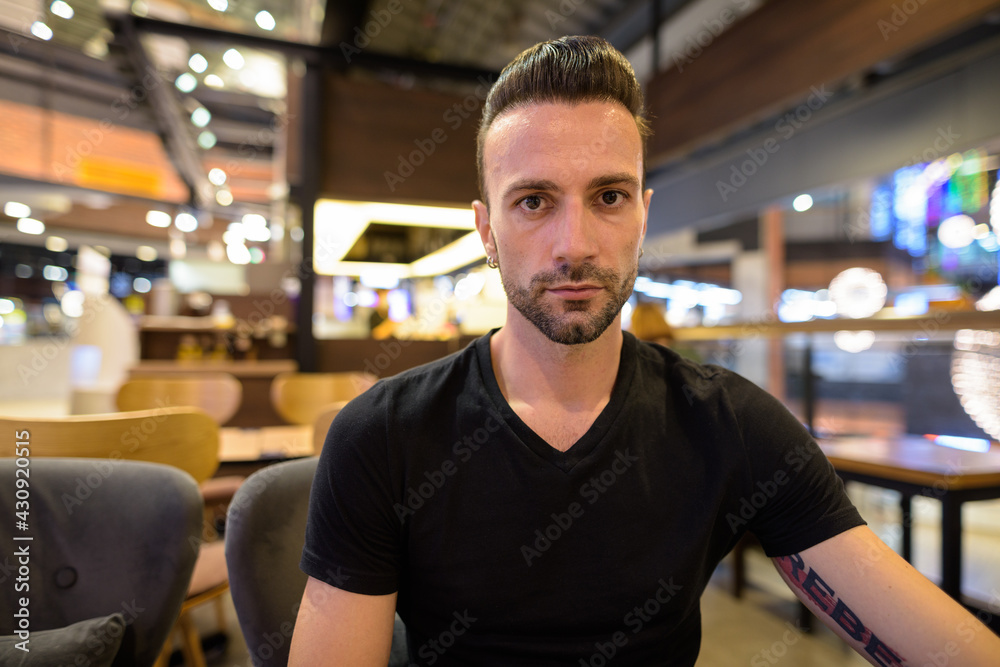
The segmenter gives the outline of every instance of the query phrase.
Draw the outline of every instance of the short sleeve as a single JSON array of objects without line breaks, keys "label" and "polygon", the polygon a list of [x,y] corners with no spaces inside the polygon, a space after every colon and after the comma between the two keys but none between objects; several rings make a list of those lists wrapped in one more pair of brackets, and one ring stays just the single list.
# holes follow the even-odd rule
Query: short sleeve
[{"label": "short sleeve", "polygon": [[842,481],[827,458],[806,429],[778,400],[746,379],[729,372],[729,396],[741,432],[750,470],[750,489],[740,498],[736,521],[746,521],[746,528],[758,538],[769,558],[797,553],[865,522],[847,495]]},{"label": "short sleeve", "polygon": [[397,592],[401,565],[401,523],[395,514],[388,449],[385,391],[377,385],[349,403],[337,416],[330,428],[319,460],[311,492],[305,539],[300,566],[306,574],[343,590],[367,595],[382,595]]}]

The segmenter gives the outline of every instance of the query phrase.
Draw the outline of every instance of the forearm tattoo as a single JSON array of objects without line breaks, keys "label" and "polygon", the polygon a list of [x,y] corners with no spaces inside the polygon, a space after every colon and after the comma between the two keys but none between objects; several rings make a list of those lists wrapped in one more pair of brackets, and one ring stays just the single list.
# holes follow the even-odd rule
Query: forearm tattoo
[{"label": "forearm tattoo", "polygon": [[790,582],[816,604],[821,611],[831,617],[850,638],[858,643],[877,665],[885,667],[903,666],[907,664],[898,652],[888,646],[872,632],[819,575],[814,568],[808,568],[799,554],[776,558],[778,565]]}]

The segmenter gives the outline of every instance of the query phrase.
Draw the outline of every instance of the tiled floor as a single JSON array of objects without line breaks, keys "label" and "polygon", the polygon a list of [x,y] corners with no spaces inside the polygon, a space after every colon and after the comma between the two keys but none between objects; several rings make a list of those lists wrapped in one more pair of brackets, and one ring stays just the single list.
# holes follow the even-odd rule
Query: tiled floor
[{"label": "tiled floor", "polygon": [[[856,667],[869,664],[848,648],[834,634],[817,622],[813,633],[805,634],[796,627],[797,603],[767,558],[760,551],[750,550],[747,556],[747,574],[748,586],[742,599],[735,599],[728,591],[731,572],[728,559],[721,564],[703,598],[703,642],[698,667],[730,667],[734,665],[802,667]],[[964,590],[983,600],[1000,599],[1000,535],[990,531],[969,531],[966,536]],[[896,546],[898,534],[893,496],[867,487],[851,486],[850,493],[873,529],[891,545]],[[928,576],[935,577],[939,566],[939,537],[931,515],[914,527],[915,565]],[[241,639],[235,613],[230,601],[227,609],[231,644],[227,655],[211,664],[228,667],[250,667],[247,651]],[[200,620],[209,629],[214,619],[210,609]],[[923,514],[933,515],[933,507],[924,508]]]}]

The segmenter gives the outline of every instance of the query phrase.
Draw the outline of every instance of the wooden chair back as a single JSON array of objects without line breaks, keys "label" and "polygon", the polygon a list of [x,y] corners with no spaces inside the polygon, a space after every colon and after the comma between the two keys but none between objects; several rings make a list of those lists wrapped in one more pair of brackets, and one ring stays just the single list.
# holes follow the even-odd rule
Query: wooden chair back
[{"label": "wooden chair back", "polygon": [[6,432],[29,431],[32,457],[64,457],[97,458],[146,461],[171,465],[189,473],[199,484],[213,475],[218,467],[219,436],[217,423],[202,410],[190,407],[168,407],[160,409],[55,418],[0,417],[0,428]]},{"label": "wooden chair back", "polygon": [[201,409],[220,425],[229,421],[239,409],[242,399],[242,385],[236,377],[228,373],[216,372],[184,375],[170,374],[141,376],[127,381],[120,387],[117,397],[117,408],[122,411],[130,411],[182,406],[193,406]]},{"label": "wooden chair back", "polygon": [[327,434],[334,419],[348,402],[346,401],[341,401],[331,405],[318,416],[313,426],[313,453],[318,456],[323,448]]},{"label": "wooden chair back", "polygon": [[361,372],[327,373],[301,373],[290,372],[277,375],[271,383],[271,400],[276,412],[290,424],[314,425],[320,415],[338,403],[346,403],[372,386],[379,379],[372,374]]}]

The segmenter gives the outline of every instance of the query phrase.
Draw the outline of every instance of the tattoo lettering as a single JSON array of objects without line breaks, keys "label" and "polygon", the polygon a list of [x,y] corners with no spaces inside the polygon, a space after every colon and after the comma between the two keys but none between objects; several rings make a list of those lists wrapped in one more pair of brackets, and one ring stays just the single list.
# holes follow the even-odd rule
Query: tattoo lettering
[{"label": "tattoo lettering", "polygon": [[808,568],[799,553],[791,556],[781,557],[776,559],[778,565],[791,582],[837,623],[851,639],[863,646],[866,653],[881,667],[898,667],[906,665],[902,657],[878,638],[842,600],[836,597],[836,593],[820,576],[813,568]]}]

